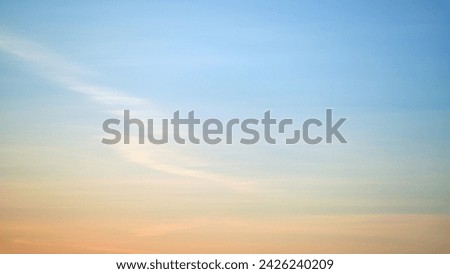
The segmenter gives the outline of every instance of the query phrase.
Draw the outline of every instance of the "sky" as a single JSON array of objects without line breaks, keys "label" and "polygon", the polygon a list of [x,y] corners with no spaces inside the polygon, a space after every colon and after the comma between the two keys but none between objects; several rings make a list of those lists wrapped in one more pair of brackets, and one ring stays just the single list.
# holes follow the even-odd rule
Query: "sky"
[{"label": "sky", "polygon": [[[445,1],[226,1],[222,3],[207,1],[70,1],[1,1],[0,10],[0,253],[450,253],[450,123],[450,5]],[[171,118],[177,109],[185,116],[193,109],[200,119],[262,118],[267,109],[276,119],[291,118],[299,122],[312,117],[324,120],[326,108],[333,108],[333,116],[348,118],[340,130],[349,143],[308,145],[304,143],[293,145],[260,143],[253,145],[136,144],[103,145],[103,120],[119,116],[125,108],[141,119]]]}]

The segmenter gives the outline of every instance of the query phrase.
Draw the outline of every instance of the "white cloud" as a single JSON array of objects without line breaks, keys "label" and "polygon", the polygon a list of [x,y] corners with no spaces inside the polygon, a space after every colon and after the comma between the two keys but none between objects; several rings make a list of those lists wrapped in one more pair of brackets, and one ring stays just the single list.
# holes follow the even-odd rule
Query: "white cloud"
[{"label": "white cloud", "polygon": [[66,89],[83,94],[100,103],[105,104],[131,107],[134,106],[141,106],[147,104],[147,100],[140,98],[126,95],[121,92],[105,87],[92,84],[82,80],[80,77],[86,70],[74,65],[61,56],[53,53],[44,47],[38,44],[13,35],[0,30],[0,50],[15,56],[24,61],[29,65],[36,69],[37,72],[49,80],[56,82]]},{"label": "white cloud", "polygon": [[[160,117],[164,115],[156,110],[157,108],[145,99],[127,95],[123,92],[106,87],[93,84],[83,80],[81,76],[85,70],[79,67],[74,65],[61,56],[53,53],[44,47],[38,44],[5,32],[0,29],[0,50],[17,57],[28,64],[38,73],[49,80],[58,83],[62,88],[76,92],[84,95],[96,102],[108,106],[108,109],[103,109],[108,113],[120,114],[124,108],[132,109],[138,113],[148,113],[152,110],[152,115]],[[180,176],[184,176],[216,182],[223,183],[239,191],[249,191],[249,186],[253,183],[245,182],[206,171],[210,165],[208,162],[202,159],[190,156],[189,150],[174,147],[170,145],[160,146],[154,146],[150,149],[144,150],[141,145],[115,145],[114,147],[122,157],[128,161],[153,169]]]}]

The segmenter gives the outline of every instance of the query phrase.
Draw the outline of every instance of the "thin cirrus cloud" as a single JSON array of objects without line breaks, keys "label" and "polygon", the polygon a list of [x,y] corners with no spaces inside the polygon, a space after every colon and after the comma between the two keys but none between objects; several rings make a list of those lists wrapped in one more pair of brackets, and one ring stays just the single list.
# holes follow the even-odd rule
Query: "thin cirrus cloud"
[{"label": "thin cirrus cloud", "polygon": [[19,58],[35,68],[44,76],[48,79],[57,83],[66,89],[86,95],[91,99],[103,104],[114,105],[137,106],[147,104],[147,100],[140,98],[129,96],[112,89],[91,84],[83,81],[76,76],[82,74],[84,70],[72,64],[60,56],[51,52],[47,49],[38,44],[11,34],[0,29],[0,48],[1,50]]},{"label": "thin cirrus cloud", "polygon": [[[118,114],[125,108],[136,110],[139,113],[145,113],[144,109],[154,108],[153,104],[147,100],[142,98],[130,96],[122,92],[106,87],[93,84],[83,80],[81,76],[85,70],[79,67],[74,65],[63,57],[56,54],[39,44],[17,36],[0,29],[0,50],[16,57],[28,64],[37,72],[45,78],[58,84],[63,88],[83,95],[100,104],[107,106],[106,113]],[[210,172],[204,170],[208,165],[206,162],[190,155],[189,148],[184,148],[184,150],[177,149],[172,145],[168,145],[163,148],[142,149],[136,145],[127,145],[119,144],[114,147],[122,158],[128,161],[145,167],[180,176],[184,176],[222,183],[238,191],[248,191],[251,183],[247,182],[243,182]],[[199,168],[187,167],[182,163],[197,163]],[[164,114],[160,111],[152,111],[153,115],[161,116]],[[184,159],[184,161],[178,161],[178,159]]]}]

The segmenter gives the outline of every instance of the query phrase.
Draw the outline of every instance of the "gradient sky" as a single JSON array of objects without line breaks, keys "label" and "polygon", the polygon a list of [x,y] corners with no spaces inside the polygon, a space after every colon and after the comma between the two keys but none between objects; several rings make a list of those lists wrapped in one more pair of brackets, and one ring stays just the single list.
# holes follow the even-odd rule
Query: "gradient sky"
[{"label": "gradient sky", "polygon": [[[58,1],[1,1],[0,9],[0,253],[184,253],[201,252],[364,253],[383,252],[406,253],[450,252],[450,5],[445,1],[247,1],[226,1],[220,4],[209,1],[90,1],[62,2]],[[185,114],[193,109],[200,118],[261,118],[267,109],[278,119],[292,118],[299,122],[312,117],[324,119],[326,108],[333,108],[335,117],[348,117],[341,129],[349,144],[245,145],[101,145],[103,121],[126,109],[143,119],[158,117],[170,118],[176,109]]]}]

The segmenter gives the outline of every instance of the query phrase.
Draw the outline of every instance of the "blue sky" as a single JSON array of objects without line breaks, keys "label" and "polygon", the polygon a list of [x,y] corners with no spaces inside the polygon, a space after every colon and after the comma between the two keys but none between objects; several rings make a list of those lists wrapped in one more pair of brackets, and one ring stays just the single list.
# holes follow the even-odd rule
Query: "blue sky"
[{"label": "blue sky", "polygon": [[125,89],[129,92],[144,97],[151,97],[163,104],[171,105],[174,99],[176,104],[201,105],[219,105],[226,100],[239,105],[239,101],[258,100],[258,105],[275,107],[291,100],[302,101],[302,106],[322,107],[323,105],[399,109],[445,109],[449,106],[448,85],[449,62],[448,7],[444,2],[422,3],[418,0],[393,3],[381,1],[370,4],[349,2],[344,3],[301,1],[286,1],[281,4],[270,2],[254,2],[228,1],[221,6],[201,1],[147,2],[137,1],[125,6],[118,3],[105,5],[101,2],[85,4],[52,2],[44,4],[6,2],[2,4],[2,25],[6,29],[51,47],[54,51],[99,73],[95,80],[104,84]]}]

